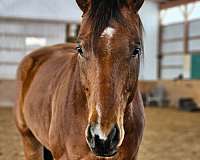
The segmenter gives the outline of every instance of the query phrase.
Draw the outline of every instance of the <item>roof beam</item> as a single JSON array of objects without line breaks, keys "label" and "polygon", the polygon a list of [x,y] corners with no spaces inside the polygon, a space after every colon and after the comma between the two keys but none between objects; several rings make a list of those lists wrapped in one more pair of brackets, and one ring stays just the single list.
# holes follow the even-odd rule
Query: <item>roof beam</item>
[{"label": "roof beam", "polygon": [[177,6],[186,4],[194,2],[197,2],[199,0],[168,0],[168,1],[160,3],[160,9],[164,9],[171,8]]}]

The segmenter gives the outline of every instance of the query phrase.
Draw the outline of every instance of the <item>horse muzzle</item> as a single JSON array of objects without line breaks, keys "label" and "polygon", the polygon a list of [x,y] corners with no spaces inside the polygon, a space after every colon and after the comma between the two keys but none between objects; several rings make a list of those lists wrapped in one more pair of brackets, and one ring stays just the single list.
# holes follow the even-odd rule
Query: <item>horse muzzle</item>
[{"label": "horse muzzle", "polygon": [[89,125],[86,131],[87,139],[88,144],[93,153],[97,156],[104,157],[110,157],[114,156],[117,152],[118,145],[120,140],[120,131],[118,125],[114,125],[111,130],[109,134],[108,135],[104,135],[101,130],[100,126],[98,125],[99,124]]}]

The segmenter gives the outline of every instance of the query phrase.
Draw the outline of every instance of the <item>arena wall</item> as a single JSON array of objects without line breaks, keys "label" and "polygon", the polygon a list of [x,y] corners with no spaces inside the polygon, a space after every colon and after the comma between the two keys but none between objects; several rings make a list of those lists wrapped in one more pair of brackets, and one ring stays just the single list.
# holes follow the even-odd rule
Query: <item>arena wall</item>
[{"label": "arena wall", "polygon": [[[200,106],[200,81],[196,80],[178,80],[170,81],[172,80],[167,80],[165,81],[140,81],[140,89],[142,93],[147,93],[149,92],[158,85],[163,85],[165,88],[167,92],[167,95],[170,101],[170,105],[173,106],[177,106],[178,100],[181,98],[193,98],[196,103]],[[15,80],[0,80],[0,106],[10,107],[14,105],[15,101],[16,91],[16,84]]]},{"label": "arena wall", "polygon": [[142,93],[146,93],[151,91],[154,88],[159,85],[163,85],[165,87],[168,97],[170,101],[170,105],[173,106],[177,106],[179,98],[193,98],[193,99],[200,107],[200,81],[198,80],[162,80],[160,81],[141,81],[140,84],[140,88]]}]

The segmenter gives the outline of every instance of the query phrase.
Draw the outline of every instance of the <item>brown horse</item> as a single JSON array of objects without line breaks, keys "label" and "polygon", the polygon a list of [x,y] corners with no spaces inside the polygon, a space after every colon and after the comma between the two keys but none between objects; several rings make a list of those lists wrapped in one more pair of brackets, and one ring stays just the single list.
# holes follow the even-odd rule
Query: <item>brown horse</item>
[{"label": "brown horse", "polygon": [[138,80],[140,57],[143,49],[142,44],[142,27],[138,12],[143,3],[143,0],[76,0],[83,13],[82,23],[78,39],[79,44],[64,44],[38,49],[24,58],[19,67],[17,75],[18,96],[16,107],[16,123],[22,137],[24,148],[25,160],[43,160],[43,155],[44,147],[48,149],[52,154],[55,160],[103,160],[108,158],[112,160],[135,160],[137,156],[143,133],[144,123],[144,114],[142,100],[137,86]]}]

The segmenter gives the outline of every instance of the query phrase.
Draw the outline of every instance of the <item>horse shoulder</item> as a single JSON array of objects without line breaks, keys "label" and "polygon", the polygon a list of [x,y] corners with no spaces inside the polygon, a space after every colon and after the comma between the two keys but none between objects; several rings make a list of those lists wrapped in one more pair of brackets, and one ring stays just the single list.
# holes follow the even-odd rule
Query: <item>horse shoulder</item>
[{"label": "horse shoulder", "polygon": [[64,55],[70,53],[74,53],[75,51],[74,52],[75,45],[73,44],[57,44],[59,45],[50,46],[41,48],[36,50],[25,56],[19,65],[17,72],[17,83],[16,81],[17,89],[16,105],[15,110],[15,115],[18,128],[26,128],[25,126],[25,122],[24,118],[23,113],[24,100],[32,82],[38,70],[42,64],[43,64],[51,58]]}]

